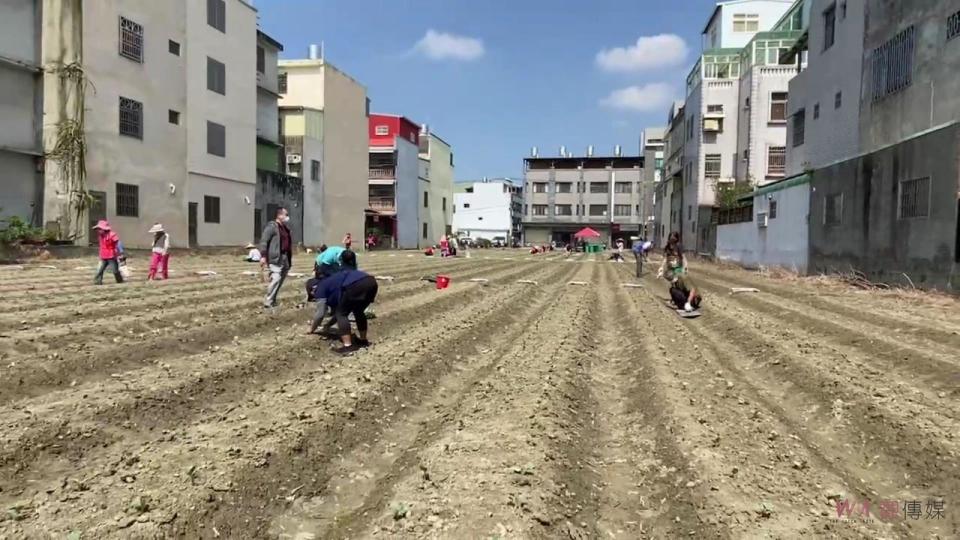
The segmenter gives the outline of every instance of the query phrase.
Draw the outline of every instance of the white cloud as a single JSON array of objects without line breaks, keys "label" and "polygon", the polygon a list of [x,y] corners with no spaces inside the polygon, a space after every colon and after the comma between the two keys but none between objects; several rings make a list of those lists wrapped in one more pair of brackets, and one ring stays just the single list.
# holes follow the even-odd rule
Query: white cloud
[{"label": "white cloud", "polygon": [[471,61],[481,58],[485,53],[485,48],[482,40],[475,38],[437,31],[430,28],[414,47],[414,51],[422,54],[431,60],[446,60]]},{"label": "white cloud", "polygon": [[677,65],[683,62],[687,56],[688,48],[683,39],[675,34],[660,34],[660,35],[640,37],[634,45],[603,50],[596,54],[596,63],[603,70],[613,72],[633,72]]},{"label": "white cloud", "polygon": [[606,97],[600,100],[601,106],[622,110],[640,112],[665,111],[675,96],[673,88],[668,83],[652,83],[640,86],[631,86],[613,91]]}]

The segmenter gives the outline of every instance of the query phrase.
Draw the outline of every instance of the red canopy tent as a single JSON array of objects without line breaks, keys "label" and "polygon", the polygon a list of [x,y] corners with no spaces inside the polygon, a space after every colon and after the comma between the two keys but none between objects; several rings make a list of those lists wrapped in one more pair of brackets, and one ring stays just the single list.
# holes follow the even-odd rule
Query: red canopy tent
[{"label": "red canopy tent", "polygon": [[600,238],[602,234],[589,227],[585,227],[579,231],[574,235],[575,238],[580,239]]}]

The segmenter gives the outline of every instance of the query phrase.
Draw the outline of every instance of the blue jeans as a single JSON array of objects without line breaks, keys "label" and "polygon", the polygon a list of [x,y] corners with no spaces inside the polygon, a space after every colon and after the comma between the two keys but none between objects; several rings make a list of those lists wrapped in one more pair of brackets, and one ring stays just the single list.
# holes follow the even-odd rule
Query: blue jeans
[{"label": "blue jeans", "polygon": [[112,266],[112,271],[117,283],[123,283],[123,277],[119,270],[119,265],[116,257],[111,259],[101,259],[99,268],[95,278],[94,283],[98,285],[102,284],[104,272],[108,267]]}]

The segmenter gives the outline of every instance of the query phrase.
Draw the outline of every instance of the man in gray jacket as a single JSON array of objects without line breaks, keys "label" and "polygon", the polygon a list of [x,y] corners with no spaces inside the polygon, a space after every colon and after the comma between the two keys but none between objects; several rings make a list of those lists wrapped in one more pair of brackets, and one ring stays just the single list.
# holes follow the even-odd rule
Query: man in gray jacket
[{"label": "man in gray jacket", "polygon": [[270,276],[270,281],[264,301],[264,308],[271,308],[277,306],[277,298],[281,287],[292,265],[292,239],[287,224],[289,217],[287,209],[280,206],[276,213],[275,220],[270,222],[265,226],[261,236],[261,241],[258,248],[261,255],[261,266],[265,269],[269,266]]}]

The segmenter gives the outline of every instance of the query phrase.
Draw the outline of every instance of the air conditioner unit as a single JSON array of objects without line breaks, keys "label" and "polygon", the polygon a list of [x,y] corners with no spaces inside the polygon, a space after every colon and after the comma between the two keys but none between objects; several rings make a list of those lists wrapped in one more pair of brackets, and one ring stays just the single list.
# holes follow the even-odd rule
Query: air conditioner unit
[{"label": "air conditioner unit", "polygon": [[722,119],[718,118],[705,118],[703,121],[703,131],[708,132],[722,132]]},{"label": "air conditioner unit", "polygon": [[293,164],[302,163],[302,155],[298,154],[287,154],[286,159],[287,157],[287,163],[289,164]]},{"label": "air conditioner unit", "polygon": [[757,212],[757,224],[758,228],[764,228],[768,227],[768,216],[767,212]]}]

